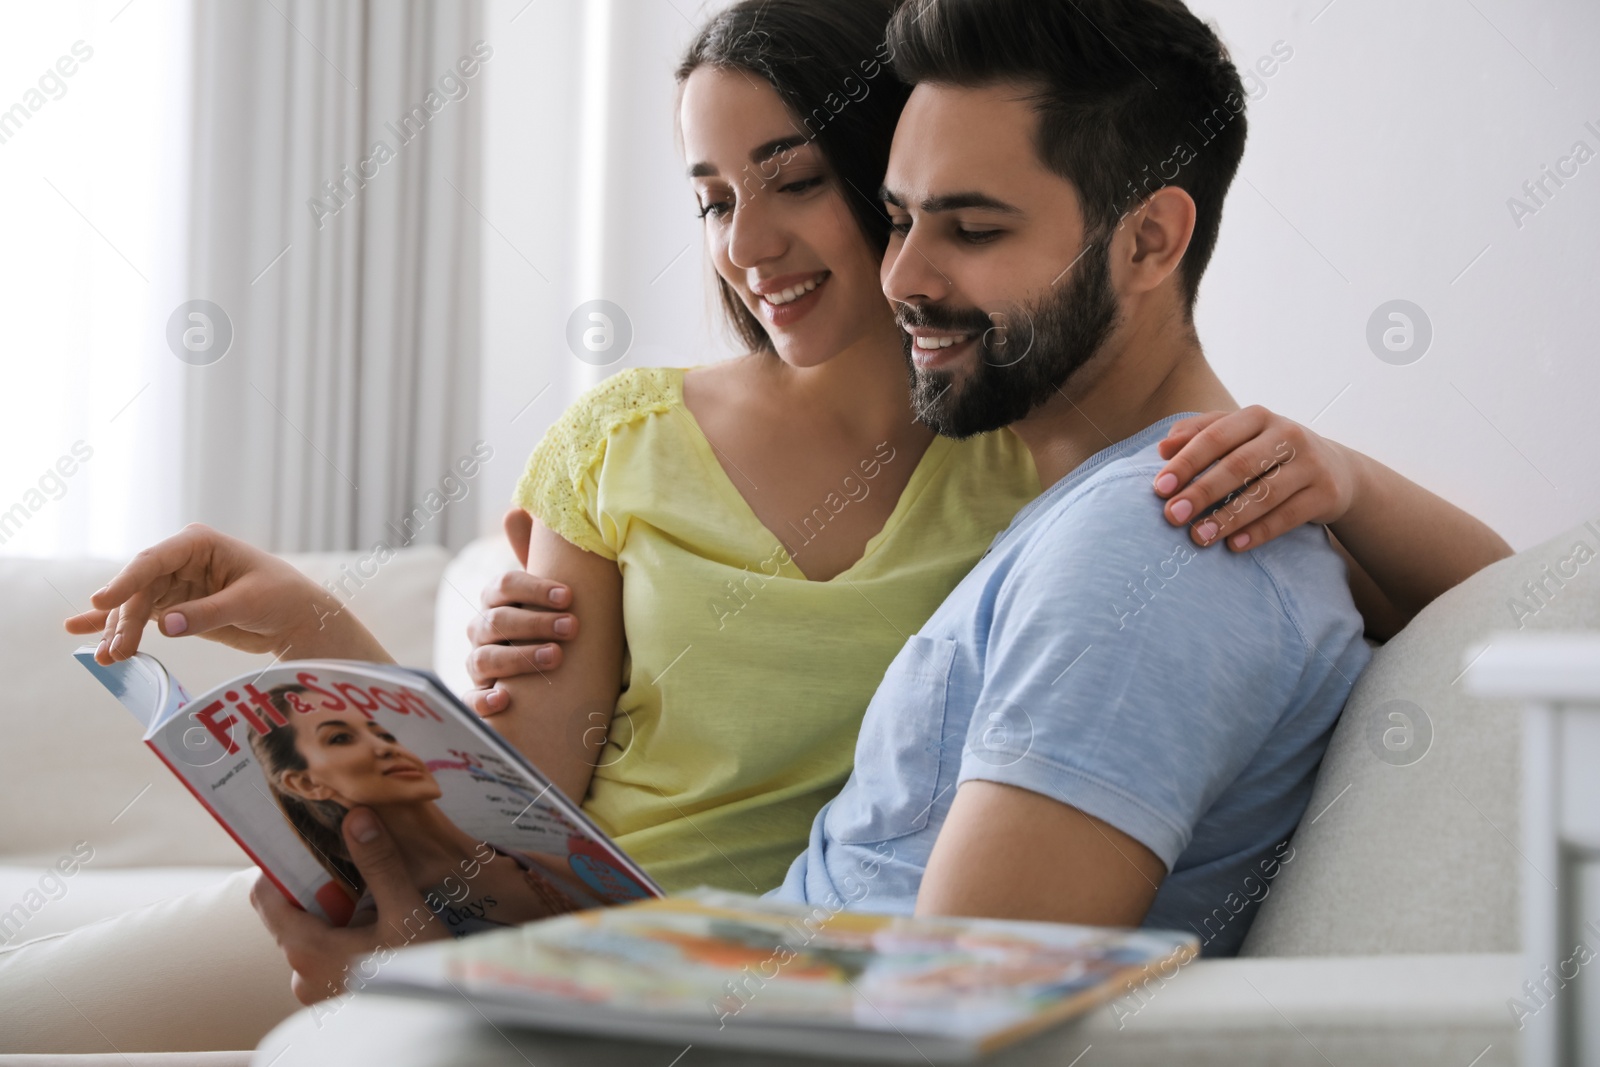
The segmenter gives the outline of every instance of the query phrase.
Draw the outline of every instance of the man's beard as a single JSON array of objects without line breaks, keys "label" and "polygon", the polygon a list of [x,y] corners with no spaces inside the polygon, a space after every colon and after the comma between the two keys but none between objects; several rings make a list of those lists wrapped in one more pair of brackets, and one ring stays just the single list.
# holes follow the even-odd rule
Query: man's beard
[{"label": "man's beard", "polygon": [[1119,321],[1118,306],[1110,284],[1108,238],[1092,242],[1073,267],[1071,283],[1034,304],[991,315],[975,309],[961,309],[935,305],[898,305],[899,324],[978,335],[977,363],[963,386],[950,371],[918,371],[913,360],[914,337],[902,331],[916,418],[942,436],[960,439],[1013,424],[1058,393],[1061,386],[1099,351]]}]

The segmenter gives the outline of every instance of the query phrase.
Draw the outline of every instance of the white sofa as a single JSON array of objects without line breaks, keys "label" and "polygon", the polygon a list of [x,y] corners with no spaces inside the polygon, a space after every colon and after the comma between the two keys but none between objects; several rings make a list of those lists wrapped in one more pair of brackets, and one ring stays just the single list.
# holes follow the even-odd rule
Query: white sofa
[{"label": "white sofa", "polygon": [[[1519,715],[1514,707],[1474,698],[1460,685],[1464,651],[1494,631],[1517,626],[1509,604],[1580,540],[1600,552],[1600,535],[1582,525],[1481,573],[1443,597],[1378,653],[1359,683],[1330,746],[1311,805],[1239,959],[1196,962],[1166,984],[1151,987],[1007,1058],[1016,1062],[1067,1062],[1091,1044],[1094,1063],[1135,1063],[1180,1056],[1192,1067],[1216,1063],[1512,1064],[1517,1041],[1507,1001],[1521,992],[1517,914]],[[29,911],[22,936],[36,937],[221,879],[246,864],[238,849],[140,745],[134,723],[68,655],[75,643],[59,626],[116,568],[105,562],[0,561],[0,669],[10,690],[0,726],[0,915],[37,886],[46,867],[84,841],[95,853],[59,897]],[[274,1032],[257,1056],[260,1063],[354,1063],[352,1047],[371,1063],[436,1062],[444,1035],[476,1062],[656,1062],[657,1049],[515,1035],[515,1042],[482,1031],[470,1015],[359,999],[320,1028],[301,1013]],[[403,552],[356,594],[350,604],[402,662],[431,663],[450,683],[463,683],[464,628],[484,582],[512,562],[508,552],[488,538],[451,559],[438,549]],[[294,1005],[242,1005],[230,1018],[197,1023],[196,1049],[240,1050],[236,1056],[190,1056],[195,1064],[245,1063],[249,1049]],[[201,640],[163,640],[152,629],[147,646],[192,688],[210,686],[255,661]],[[1600,568],[1588,567],[1524,621],[1527,629],[1600,629]],[[1396,709],[1430,725],[1431,741],[1419,760],[1384,749]],[[318,580],[334,575],[345,556],[295,558]],[[155,1049],[112,1048],[88,1038],[82,1052],[98,1049],[116,1063]],[[53,1063],[56,1057],[0,1057],[0,1064]],[[434,1039],[421,1042],[413,1031],[426,1023]],[[92,1065],[97,1055],[62,1061]]]}]

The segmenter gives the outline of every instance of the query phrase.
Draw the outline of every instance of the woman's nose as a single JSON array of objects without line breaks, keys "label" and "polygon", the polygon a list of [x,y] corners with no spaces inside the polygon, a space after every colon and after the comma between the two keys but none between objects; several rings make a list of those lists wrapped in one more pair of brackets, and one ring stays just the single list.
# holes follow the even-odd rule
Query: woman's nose
[{"label": "woman's nose", "polygon": [[762,263],[782,256],[787,249],[789,240],[765,201],[774,194],[765,190],[758,190],[736,204],[729,226],[728,255],[733,265],[742,269],[754,268]]}]

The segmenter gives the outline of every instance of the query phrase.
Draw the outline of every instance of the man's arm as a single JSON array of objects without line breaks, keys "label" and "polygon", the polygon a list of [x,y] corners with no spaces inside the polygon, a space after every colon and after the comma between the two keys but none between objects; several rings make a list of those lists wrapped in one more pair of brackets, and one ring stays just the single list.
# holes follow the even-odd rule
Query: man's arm
[{"label": "man's arm", "polygon": [[1138,926],[1149,909],[1167,870],[1161,860],[1139,841],[1080,810],[1026,789],[975,779],[960,786],[932,852],[916,903],[916,914],[1032,920],[1115,926]]}]

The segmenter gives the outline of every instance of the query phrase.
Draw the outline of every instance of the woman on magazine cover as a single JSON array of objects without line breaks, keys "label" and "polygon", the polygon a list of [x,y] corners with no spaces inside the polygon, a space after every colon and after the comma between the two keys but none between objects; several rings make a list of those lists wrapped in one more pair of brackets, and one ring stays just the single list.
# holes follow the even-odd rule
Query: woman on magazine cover
[{"label": "woman on magazine cover", "polygon": [[374,921],[376,905],[344,841],[342,827],[349,810],[363,805],[376,813],[395,841],[410,880],[431,912],[454,937],[596,905],[595,898],[557,868],[563,861],[477,840],[452,822],[436,803],[444,793],[427,764],[399,742],[384,724],[369,717],[321,705],[303,685],[280,685],[266,693],[286,722],[264,733],[247,731],[248,739],[275,803],[332,880],[316,897],[336,926],[360,925]]}]

